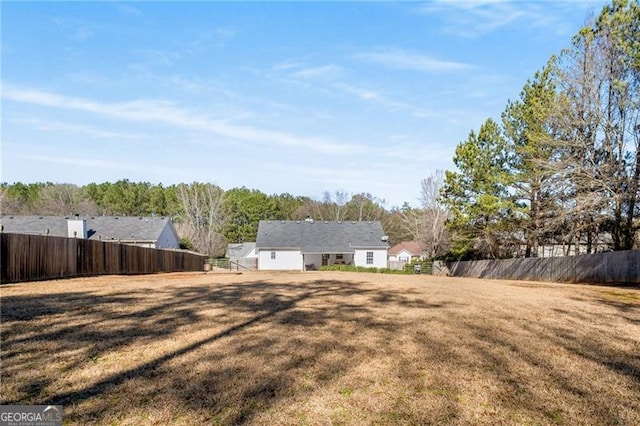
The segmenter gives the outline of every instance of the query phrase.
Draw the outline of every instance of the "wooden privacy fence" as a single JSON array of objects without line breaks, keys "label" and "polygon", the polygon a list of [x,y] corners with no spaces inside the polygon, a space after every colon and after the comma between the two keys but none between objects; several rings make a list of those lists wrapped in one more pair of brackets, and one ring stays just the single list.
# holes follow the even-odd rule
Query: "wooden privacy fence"
[{"label": "wooden privacy fence", "polygon": [[536,258],[523,258],[451,262],[447,264],[448,274],[452,276],[498,279],[505,279],[575,283],[632,284],[640,284],[640,251],[621,251],[562,257]]},{"label": "wooden privacy fence", "polygon": [[74,277],[115,274],[142,274],[162,272],[193,271],[202,271],[206,256],[170,250],[162,250],[108,242],[48,236],[1,233],[0,259],[1,283],[8,283]]}]

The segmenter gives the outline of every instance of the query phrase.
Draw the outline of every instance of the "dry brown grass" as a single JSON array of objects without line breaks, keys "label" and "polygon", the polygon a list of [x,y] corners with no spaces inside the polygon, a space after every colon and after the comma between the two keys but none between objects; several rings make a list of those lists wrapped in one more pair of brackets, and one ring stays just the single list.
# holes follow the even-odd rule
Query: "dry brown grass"
[{"label": "dry brown grass", "polygon": [[310,273],[248,273],[240,275],[195,273],[129,277],[115,276],[1,286],[1,404],[63,404],[67,424],[299,424],[303,425],[342,424],[569,424],[573,425],[640,424],[640,289],[414,276],[314,272]]}]

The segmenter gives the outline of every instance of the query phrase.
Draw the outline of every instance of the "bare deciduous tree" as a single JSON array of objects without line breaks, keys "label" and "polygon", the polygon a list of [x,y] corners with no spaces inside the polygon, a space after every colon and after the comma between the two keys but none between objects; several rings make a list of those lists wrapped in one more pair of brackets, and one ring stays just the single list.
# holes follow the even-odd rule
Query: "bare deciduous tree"
[{"label": "bare deciduous tree", "polygon": [[[574,39],[573,47],[564,53],[559,74],[560,95],[555,125],[562,131],[554,164],[557,186],[566,189],[559,199],[563,200],[569,240],[577,244],[583,243],[587,252],[595,251],[602,236],[607,235],[614,250],[633,248],[637,228],[633,224],[638,196],[638,180],[640,176],[637,131],[640,104],[637,38],[640,34],[636,24],[640,21],[640,7],[632,2],[614,1],[614,5],[605,7],[596,21],[582,30]],[[632,44],[625,38],[634,33]]]},{"label": "bare deciduous tree", "polygon": [[425,249],[425,254],[429,257],[437,256],[445,253],[449,247],[450,238],[449,233],[446,227],[446,221],[448,217],[448,210],[440,203],[440,192],[444,182],[444,172],[438,169],[435,173],[421,181],[421,195],[420,199],[421,203],[423,219],[422,218],[423,233],[421,241]]},{"label": "bare deciduous tree", "polygon": [[395,243],[397,243],[408,240],[423,244],[425,236],[425,220],[424,211],[419,208],[412,208],[405,202],[401,209],[394,212],[392,216],[398,218],[394,221],[397,222],[400,228],[399,233],[404,237],[400,241],[394,240]]},{"label": "bare deciduous tree", "polygon": [[320,212],[320,217],[322,220],[343,221],[346,219],[347,211],[346,204],[350,197],[349,193],[343,190],[336,190],[332,195],[329,191],[325,191],[323,195],[322,211]]},{"label": "bare deciduous tree", "polygon": [[98,206],[88,198],[82,189],[72,184],[55,184],[42,188],[38,210],[40,214],[55,215],[70,215],[74,214],[89,215],[94,215],[98,213]]},{"label": "bare deciduous tree", "polygon": [[181,235],[191,241],[196,251],[213,256],[218,256],[224,253],[226,243],[221,232],[223,224],[222,207],[224,191],[216,185],[208,183],[193,183],[189,185],[183,184],[178,185],[177,192],[183,211],[177,226]]},{"label": "bare deciduous tree", "polygon": [[362,193],[358,194],[354,194],[351,199],[347,204],[346,220],[367,221],[376,221],[381,219],[385,211],[384,207],[385,201],[373,196],[369,193]]}]

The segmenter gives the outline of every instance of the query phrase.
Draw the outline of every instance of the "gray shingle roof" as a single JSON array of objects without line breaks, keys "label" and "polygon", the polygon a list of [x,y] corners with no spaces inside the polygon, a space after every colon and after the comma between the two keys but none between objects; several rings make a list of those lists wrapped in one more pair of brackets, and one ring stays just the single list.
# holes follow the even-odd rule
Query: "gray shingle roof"
[{"label": "gray shingle roof", "polygon": [[386,249],[388,245],[383,239],[384,234],[382,226],[379,221],[366,222],[362,221],[353,222],[319,221],[310,222],[304,221],[260,221],[256,244],[257,249],[271,249],[282,248],[299,249],[304,253],[346,253],[353,252],[354,248]]},{"label": "gray shingle roof", "polygon": [[[91,217],[78,217],[86,220],[88,237],[94,240],[157,241],[170,219],[165,217],[126,217],[104,216],[95,216]],[[54,216],[2,216],[0,219],[4,232],[13,233],[43,235],[47,234],[46,230],[49,230],[48,235],[53,236],[68,237],[67,220],[76,217]]]},{"label": "gray shingle roof", "polygon": [[230,259],[245,258],[256,246],[256,242],[246,242],[244,243],[232,243],[228,244],[227,250],[225,256]]}]

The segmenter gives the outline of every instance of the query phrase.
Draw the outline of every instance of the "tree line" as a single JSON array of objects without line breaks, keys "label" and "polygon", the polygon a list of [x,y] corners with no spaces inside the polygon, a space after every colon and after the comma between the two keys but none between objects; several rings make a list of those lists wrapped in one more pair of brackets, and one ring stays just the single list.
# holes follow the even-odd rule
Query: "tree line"
[{"label": "tree line", "polygon": [[325,192],[321,200],[316,200],[306,196],[297,196],[286,193],[269,195],[257,190],[243,187],[224,190],[215,184],[198,182],[165,186],[146,182],[134,182],[125,179],[115,182],[93,183],[84,186],[54,183],[0,183],[0,197],[3,215],[75,215],[163,216],[172,218],[180,236],[182,247],[215,256],[223,256],[228,243],[255,241],[259,220],[303,220],[308,217],[318,220],[353,221],[381,220],[392,244],[411,240],[420,241],[424,238],[422,227],[423,208],[414,208],[406,204],[401,208],[385,209],[385,201],[367,193],[350,194],[344,191]]},{"label": "tree line", "polygon": [[489,119],[456,148],[454,162],[458,170],[446,172],[440,200],[449,212],[448,228],[452,234],[451,251],[458,258],[488,258],[522,256],[540,256],[545,247],[559,246],[568,254],[578,250],[588,253],[605,250],[625,250],[637,248],[640,223],[639,181],[640,175],[640,6],[637,0],[614,0],[574,36],[570,47],[554,57],[525,84],[518,99],[508,102],[500,120]]}]

